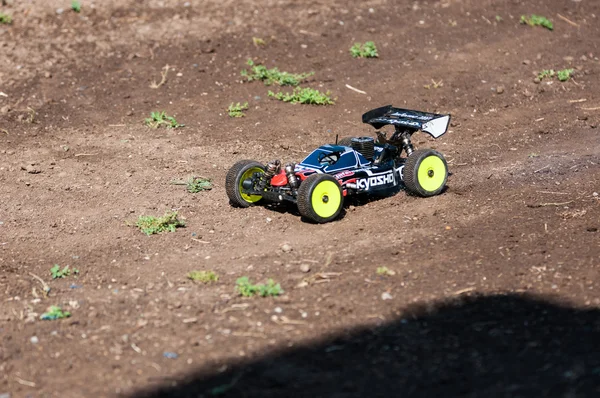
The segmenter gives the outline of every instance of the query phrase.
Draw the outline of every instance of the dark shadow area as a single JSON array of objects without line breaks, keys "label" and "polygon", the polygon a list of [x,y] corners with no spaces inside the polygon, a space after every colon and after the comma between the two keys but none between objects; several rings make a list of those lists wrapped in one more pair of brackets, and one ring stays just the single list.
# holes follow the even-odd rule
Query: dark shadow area
[{"label": "dark shadow area", "polygon": [[312,397],[346,398],[358,397],[600,397],[600,309],[583,310],[557,305],[534,297],[513,295],[497,295],[465,298],[439,304],[413,307],[406,310],[403,317],[385,325],[369,329],[359,328],[346,334],[268,355],[250,362],[232,364],[226,372],[219,374],[216,369],[201,369],[182,380],[175,386],[164,386],[137,393],[133,397]]}]

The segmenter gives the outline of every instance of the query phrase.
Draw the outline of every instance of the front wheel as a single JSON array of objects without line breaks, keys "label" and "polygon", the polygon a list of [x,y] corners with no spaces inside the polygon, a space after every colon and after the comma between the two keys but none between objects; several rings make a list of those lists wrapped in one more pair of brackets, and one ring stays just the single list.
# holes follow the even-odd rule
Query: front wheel
[{"label": "front wheel", "polygon": [[422,150],[417,150],[411,153],[406,162],[403,171],[403,175],[404,183],[409,193],[423,197],[429,197],[439,194],[443,189],[446,183],[448,175],[447,163],[442,154],[431,149],[424,149]]},{"label": "front wheel", "polygon": [[262,200],[262,196],[260,195],[247,194],[243,192],[244,186],[243,188],[244,181],[250,181],[252,186],[254,186],[252,180],[256,178],[258,174],[264,174],[265,170],[263,165],[258,162],[250,160],[241,160],[233,165],[227,173],[225,186],[226,188],[226,192],[233,206],[245,208],[257,204]]},{"label": "front wheel", "polygon": [[298,207],[300,214],[312,222],[321,223],[325,223],[336,219],[339,215],[343,206],[343,196],[341,186],[335,178],[326,174],[312,174],[302,182],[298,190],[297,201]]}]

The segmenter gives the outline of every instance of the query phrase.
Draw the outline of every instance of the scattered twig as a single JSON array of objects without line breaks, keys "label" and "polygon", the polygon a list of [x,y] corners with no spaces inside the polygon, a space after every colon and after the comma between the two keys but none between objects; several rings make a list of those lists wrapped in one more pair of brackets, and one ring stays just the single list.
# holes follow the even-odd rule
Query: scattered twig
[{"label": "scattered twig", "polygon": [[313,36],[319,36],[319,34],[317,33],[304,30],[300,29],[302,30],[297,31],[301,34],[303,34]]},{"label": "scattered twig", "polygon": [[568,103],[578,103],[585,102],[588,100],[584,98],[583,99],[571,100],[568,101]]},{"label": "scattered twig", "polygon": [[195,238],[191,238],[191,239],[200,243],[207,244],[208,244],[211,242],[202,240]]},{"label": "scattered twig", "polygon": [[551,166],[549,165],[547,165],[539,169],[534,171],[534,173],[537,173]]},{"label": "scattered twig", "polygon": [[580,25],[570,20],[562,15],[558,13],[557,14],[557,15],[559,18],[572,25],[572,26],[579,27]]},{"label": "scattered twig", "polygon": [[527,207],[534,208],[544,207],[553,206],[561,206],[569,204],[573,202],[574,201],[567,201],[569,202],[565,202],[555,203],[557,202],[543,203],[537,204],[527,205]]},{"label": "scattered twig", "polygon": [[293,320],[288,318],[285,316],[280,316],[278,317],[274,317],[273,316],[272,321],[278,324],[285,325],[301,325],[306,324],[306,321],[297,320]]},{"label": "scattered twig", "polygon": [[134,343],[131,343],[131,348],[136,352],[139,354],[142,354],[142,350]]},{"label": "scattered twig", "polygon": [[579,108],[583,110],[593,111],[600,110],[600,107],[588,108],[587,108],[581,107],[583,108]]},{"label": "scattered twig", "polygon": [[150,88],[155,89],[157,89],[166,83],[167,79],[167,75],[170,67],[167,63],[162,69],[161,74],[161,81],[157,84],[156,81],[152,81],[151,85],[150,83]]},{"label": "scattered twig", "polygon": [[567,195],[570,193],[562,192],[546,191],[536,191],[536,193],[549,194],[556,194],[563,195]]},{"label": "scattered twig", "polygon": [[20,384],[30,387],[36,387],[36,384],[33,382],[22,379],[16,376],[14,376],[15,380]]},{"label": "scattered twig", "polygon": [[0,92],[0,96],[4,97],[8,97],[8,95],[6,93],[2,92]]},{"label": "scattered twig", "polygon": [[469,287],[467,288],[461,289],[453,293],[455,295],[459,295],[465,293],[470,292],[476,289],[475,287]]},{"label": "scattered twig", "polygon": [[220,314],[222,314],[233,311],[242,311],[246,310],[249,306],[249,304],[233,304],[232,306],[221,311],[215,311],[215,313]]},{"label": "scattered twig", "polygon": [[40,282],[42,286],[45,295],[46,297],[49,291],[50,291],[50,287],[48,285],[42,278],[31,272],[29,272],[29,274]]},{"label": "scattered twig", "polygon": [[366,92],[353,87],[348,84],[344,85],[349,89],[350,89],[358,93],[363,94],[367,94]]},{"label": "scattered twig", "polygon": [[543,117],[541,118],[539,118],[535,120],[535,122],[539,122],[544,120],[546,118]]},{"label": "scattered twig", "polygon": [[94,156],[98,154],[96,153],[79,153],[81,154],[77,154],[73,155],[76,157],[87,156]]},{"label": "scattered twig", "polygon": [[2,132],[8,135],[10,135],[8,131],[4,129],[0,129],[0,132]]},{"label": "scattered twig", "polygon": [[123,124],[110,124],[107,126],[112,127],[124,127],[127,125]]}]

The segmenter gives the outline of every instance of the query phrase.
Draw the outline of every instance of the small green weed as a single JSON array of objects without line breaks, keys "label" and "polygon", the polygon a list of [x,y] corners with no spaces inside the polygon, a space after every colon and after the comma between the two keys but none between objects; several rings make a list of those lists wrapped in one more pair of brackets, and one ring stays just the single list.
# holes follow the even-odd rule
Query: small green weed
[{"label": "small green weed", "polygon": [[368,41],[363,44],[359,43],[355,43],[349,50],[353,58],[378,58],[378,52],[374,42],[372,41]]},{"label": "small green weed", "polygon": [[328,91],[324,93],[312,88],[301,88],[295,87],[292,93],[285,93],[281,92],[275,93],[271,91],[267,92],[269,96],[285,102],[305,104],[320,105],[330,105],[335,103],[333,99],[329,96],[332,94]]},{"label": "small green weed", "polygon": [[542,71],[538,73],[538,80],[542,80],[546,78],[553,78],[555,75],[559,81],[563,82],[568,81],[571,77],[571,76],[574,71],[574,69],[564,69],[557,72],[556,72],[552,69],[548,70],[542,70]]},{"label": "small green weed", "polygon": [[64,278],[71,275],[72,272],[75,275],[79,274],[79,270],[75,268],[71,270],[69,266],[70,265],[68,265],[61,269],[61,267],[57,264],[55,264],[50,270],[51,275],[52,279],[57,279]]},{"label": "small green weed", "polygon": [[252,284],[248,277],[239,277],[236,282],[236,291],[241,295],[245,297],[251,297],[258,294],[262,297],[274,296],[278,296],[284,292],[281,288],[280,284],[276,284],[272,279],[268,279],[266,284]]},{"label": "small green weed", "polygon": [[179,227],[185,227],[185,222],[178,219],[178,212],[170,212],[159,218],[152,216],[140,216],[136,222],[136,226],[144,233],[149,236],[149,235],[156,234],[167,231],[169,232],[173,232]]},{"label": "small green weed", "polygon": [[67,311],[63,311],[59,306],[50,306],[47,311],[48,312],[43,313],[40,318],[42,320],[55,320],[60,319],[67,318],[71,316],[71,313]]},{"label": "small green weed", "polygon": [[241,76],[245,77],[249,81],[259,80],[264,82],[264,84],[268,86],[274,83],[281,86],[298,86],[303,81],[314,74],[314,72],[296,74],[287,72],[281,72],[275,67],[271,69],[267,69],[265,66],[258,64],[257,66],[250,58],[246,63],[251,67],[250,71],[244,69],[241,72]]},{"label": "small green weed", "polygon": [[258,47],[265,46],[266,44],[266,42],[261,38],[257,37],[253,37],[252,39],[254,46]]},{"label": "small green weed", "polygon": [[7,24],[7,25],[12,23],[12,18],[10,15],[2,13],[0,13],[0,24]]},{"label": "small green weed", "polygon": [[239,103],[235,104],[233,102],[229,105],[228,110],[229,117],[236,118],[244,117],[245,115],[243,111],[248,109],[248,101],[243,104]]},{"label": "small green weed", "polygon": [[210,179],[202,177],[191,177],[186,184],[186,188],[189,193],[197,193],[202,191],[211,190],[212,188],[212,184]]},{"label": "small green weed", "polygon": [[546,78],[550,78],[555,76],[555,71],[551,69],[549,70],[542,70],[542,71],[538,73],[538,79],[541,80],[545,79]]},{"label": "small green weed", "polygon": [[376,271],[377,275],[384,276],[392,276],[396,274],[396,272],[387,268],[388,267],[382,266],[380,267],[378,267]]},{"label": "small green weed", "polygon": [[195,282],[200,282],[206,284],[218,281],[219,277],[218,276],[215,272],[211,271],[199,271],[195,270],[193,271],[192,271],[187,274],[187,278]]},{"label": "small green weed", "polygon": [[500,15],[496,15],[495,18],[496,21],[498,22],[502,22],[503,20],[503,19]]},{"label": "small green weed", "polygon": [[520,23],[522,24],[526,24],[530,26],[541,26],[549,30],[553,30],[553,24],[550,20],[545,17],[533,14],[529,17],[528,17],[524,15],[521,16]]},{"label": "small green weed", "polygon": [[73,0],[71,4],[71,8],[73,12],[80,13],[81,11],[81,4],[79,1],[75,0]]},{"label": "small green weed", "polygon": [[557,76],[558,80],[562,82],[567,81],[571,78],[571,76],[574,71],[574,69],[564,69],[557,72]]},{"label": "small green weed", "polygon": [[175,128],[184,127],[184,124],[179,124],[173,116],[169,116],[163,111],[161,112],[151,112],[150,118],[145,118],[145,124],[152,128],[157,128],[164,125],[168,128]]},{"label": "small green weed", "polygon": [[535,158],[540,156],[539,154],[535,153],[533,153],[533,152],[529,154],[528,157],[531,158]]},{"label": "small green weed", "polygon": [[187,181],[175,180],[170,183],[176,185],[185,185],[188,192],[191,193],[197,193],[202,191],[211,190],[212,186],[211,180],[209,178],[201,177],[190,177]]}]

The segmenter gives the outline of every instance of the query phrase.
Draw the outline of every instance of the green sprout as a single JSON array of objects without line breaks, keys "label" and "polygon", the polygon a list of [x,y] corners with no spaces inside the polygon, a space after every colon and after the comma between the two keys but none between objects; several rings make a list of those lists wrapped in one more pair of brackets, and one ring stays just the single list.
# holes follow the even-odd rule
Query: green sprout
[{"label": "green sprout", "polygon": [[73,0],[71,4],[71,8],[74,12],[79,13],[80,13],[81,9],[81,4],[79,1],[75,0]]},{"label": "green sprout", "polygon": [[245,297],[251,297],[257,295],[263,297],[274,296],[278,296],[284,292],[281,288],[280,284],[276,284],[272,279],[268,279],[266,284],[252,284],[249,279],[250,278],[244,276],[237,279],[236,284],[236,291],[241,295]]},{"label": "green sprout", "polygon": [[368,41],[363,44],[359,43],[355,43],[349,50],[353,58],[378,58],[378,52],[374,42],[372,41]]},{"label": "green sprout", "polygon": [[383,266],[382,267],[378,267],[376,271],[377,275],[384,276],[392,276],[396,274],[396,272],[387,268],[388,267]]},{"label": "green sprout", "polygon": [[526,24],[530,26],[541,26],[549,30],[553,30],[553,24],[550,20],[545,17],[533,14],[529,17],[528,17],[524,15],[521,16],[520,23],[522,24]]},{"label": "green sprout", "polygon": [[564,69],[557,72],[557,77],[559,81],[563,82],[568,81],[571,77],[571,76],[574,71],[574,69]]},{"label": "green sprout", "polygon": [[538,78],[539,80],[543,80],[545,78],[553,78],[555,75],[559,81],[563,82],[568,81],[571,77],[574,71],[574,69],[565,69],[557,71],[557,72],[552,69],[548,70],[542,70],[542,71],[538,73]]},{"label": "green sprout", "polygon": [[275,93],[271,91],[267,92],[269,96],[285,102],[305,104],[320,105],[330,105],[335,103],[333,99],[329,96],[332,94],[328,91],[324,93],[312,88],[301,88],[295,87],[292,93],[287,93],[281,92]]},{"label": "green sprout", "polygon": [[248,82],[257,80],[262,81],[268,86],[274,83],[281,86],[298,86],[303,81],[314,74],[314,72],[296,74],[287,72],[282,72],[277,68],[268,69],[264,66],[259,64],[256,66],[250,58],[246,63],[251,67],[250,71],[244,69],[241,72],[241,76],[245,77]]},{"label": "green sprout", "polygon": [[71,316],[71,313],[67,311],[63,311],[59,306],[50,306],[47,311],[48,312],[43,313],[40,318],[42,320],[55,320],[60,319],[67,318]]},{"label": "green sprout", "polygon": [[546,78],[551,78],[555,76],[555,71],[551,69],[549,70],[542,70],[542,71],[538,73],[538,79],[541,80],[545,79]]},{"label": "green sprout", "polygon": [[175,128],[184,127],[184,124],[179,124],[173,116],[169,116],[163,111],[161,112],[151,112],[150,118],[146,118],[144,122],[146,125],[152,128],[157,128],[163,125],[169,128]]},{"label": "green sprout", "polygon": [[10,15],[2,13],[0,13],[0,24],[7,24],[7,25],[12,23],[12,18]]},{"label": "green sprout", "polygon": [[199,271],[195,270],[193,271],[192,271],[187,274],[187,278],[195,282],[200,282],[206,284],[218,281],[219,277],[218,276],[215,272],[211,271]]},{"label": "green sprout", "polygon": [[229,105],[228,110],[229,117],[236,118],[244,117],[245,115],[243,111],[248,109],[248,101],[243,104],[239,103],[235,104],[233,102]]},{"label": "green sprout", "polygon": [[67,276],[71,275],[71,272],[75,275],[79,274],[79,270],[75,268],[74,267],[72,271],[69,266],[70,265],[66,265],[64,268],[60,269],[62,268],[57,264],[55,264],[50,270],[51,275],[52,279],[59,279],[67,277]]},{"label": "green sprout", "polygon": [[153,234],[161,233],[166,231],[173,232],[179,227],[185,227],[185,222],[178,219],[178,212],[170,212],[161,217],[145,216],[140,216],[135,225],[144,233],[149,236]]}]

